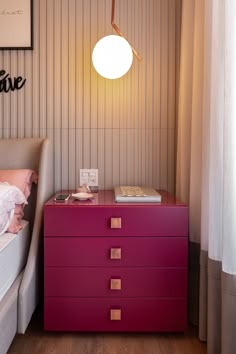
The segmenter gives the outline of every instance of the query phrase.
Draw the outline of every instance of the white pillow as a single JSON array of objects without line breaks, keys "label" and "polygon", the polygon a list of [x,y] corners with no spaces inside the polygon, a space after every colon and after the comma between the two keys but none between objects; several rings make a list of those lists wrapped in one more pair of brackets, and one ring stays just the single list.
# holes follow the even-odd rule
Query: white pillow
[{"label": "white pillow", "polygon": [[9,184],[5,182],[0,182],[0,236],[6,231],[12,220],[14,216],[14,213],[15,205],[24,203],[27,204],[26,198],[21,190],[15,186]]}]

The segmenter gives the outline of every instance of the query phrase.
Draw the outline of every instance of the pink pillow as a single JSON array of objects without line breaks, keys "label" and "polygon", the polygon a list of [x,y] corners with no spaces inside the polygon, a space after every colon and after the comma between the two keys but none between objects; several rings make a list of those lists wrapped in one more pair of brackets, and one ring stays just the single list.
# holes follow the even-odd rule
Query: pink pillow
[{"label": "pink pillow", "polygon": [[8,182],[9,184],[17,186],[24,194],[27,200],[28,196],[29,197],[31,189],[32,183],[37,183],[38,179],[36,172],[30,169],[18,169],[14,170],[0,170],[0,182]]}]

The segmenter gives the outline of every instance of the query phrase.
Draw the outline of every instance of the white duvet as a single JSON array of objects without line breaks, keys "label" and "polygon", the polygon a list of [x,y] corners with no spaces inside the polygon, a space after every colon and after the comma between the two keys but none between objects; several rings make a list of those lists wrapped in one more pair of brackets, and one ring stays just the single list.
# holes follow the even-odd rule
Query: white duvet
[{"label": "white duvet", "polygon": [[2,235],[8,228],[13,218],[14,214],[15,205],[18,204],[27,203],[27,202],[24,195],[20,189],[15,186],[9,184],[5,182],[4,183],[0,182],[0,235]]}]

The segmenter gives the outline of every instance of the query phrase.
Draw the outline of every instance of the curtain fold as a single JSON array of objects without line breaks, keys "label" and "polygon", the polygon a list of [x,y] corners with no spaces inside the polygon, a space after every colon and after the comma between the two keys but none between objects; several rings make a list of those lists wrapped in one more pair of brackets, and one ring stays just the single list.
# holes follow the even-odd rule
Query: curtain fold
[{"label": "curtain fold", "polygon": [[208,267],[207,265],[208,273],[208,280],[207,284],[208,289],[207,304],[207,329],[208,353],[221,354],[221,270],[222,266],[221,262],[213,260],[208,257]]},{"label": "curtain fold", "polygon": [[[189,236],[190,241],[189,254],[189,311],[190,319],[193,323],[197,323],[199,312],[199,338],[208,342],[208,354],[231,354],[236,353],[236,220],[236,151],[236,44],[235,36],[236,30],[236,0],[183,0],[182,7],[179,104],[178,117],[176,188],[176,195],[190,205]],[[199,307],[197,299],[199,293]],[[198,276],[200,281],[195,281]]]},{"label": "curtain fold", "polygon": [[222,293],[221,295],[222,303],[222,334],[223,344],[222,342],[223,349],[222,353],[229,354],[236,353],[236,340],[235,338],[236,320],[236,276],[223,272],[222,273],[222,285],[221,289]]},{"label": "curtain fold", "polygon": [[[207,251],[205,251],[201,250],[200,255],[200,282],[199,295],[199,299],[201,299],[199,303],[199,337],[201,341],[207,341],[207,310],[208,288],[208,255]],[[192,306],[197,307],[197,303],[196,303]],[[190,279],[191,283],[192,279]],[[190,320],[191,322],[191,317]]]}]

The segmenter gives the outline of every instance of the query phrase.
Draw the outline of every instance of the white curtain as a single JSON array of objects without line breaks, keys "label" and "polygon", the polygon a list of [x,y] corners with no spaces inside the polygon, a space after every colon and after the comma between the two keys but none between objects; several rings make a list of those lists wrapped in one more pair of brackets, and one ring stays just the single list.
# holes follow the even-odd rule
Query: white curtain
[{"label": "white curtain", "polygon": [[[182,14],[179,107],[178,122],[177,166],[176,195],[189,204],[190,216],[190,250],[194,249],[191,245],[199,245],[200,265],[200,280],[199,333],[200,339],[208,341],[208,354],[231,354],[236,353],[236,179],[236,0],[183,0],[182,7]],[[190,297],[190,306],[196,306]],[[190,289],[192,280],[190,270]]]}]

